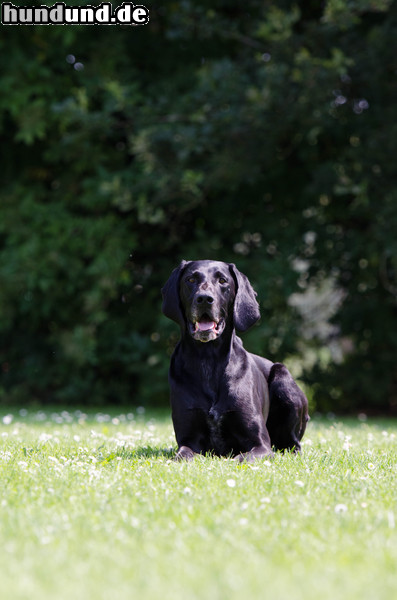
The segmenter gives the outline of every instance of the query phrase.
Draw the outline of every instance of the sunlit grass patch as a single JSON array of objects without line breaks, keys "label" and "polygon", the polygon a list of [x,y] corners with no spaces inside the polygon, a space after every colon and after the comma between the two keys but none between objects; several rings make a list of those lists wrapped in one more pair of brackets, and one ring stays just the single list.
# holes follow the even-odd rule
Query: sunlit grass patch
[{"label": "sunlit grass patch", "polygon": [[174,463],[171,458],[176,446],[169,415],[133,411],[125,414],[72,411],[28,411],[4,413],[0,418],[1,522],[0,530],[2,599],[90,598],[191,599],[277,598],[373,598],[389,600],[396,587],[397,542],[396,421],[342,421],[314,420],[309,424],[301,455],[277,454],[273,461],[264,459],[252,464],[238,464],[228,459],[199,457],[190,463]]}]

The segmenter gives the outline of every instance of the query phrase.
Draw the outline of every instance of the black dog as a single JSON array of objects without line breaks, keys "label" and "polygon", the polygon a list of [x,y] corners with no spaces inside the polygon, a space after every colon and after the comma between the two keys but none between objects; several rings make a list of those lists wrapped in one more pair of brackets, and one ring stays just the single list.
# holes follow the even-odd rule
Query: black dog
[{"label": "black dog", "polygon": [[233,264],[204,260],[183,262],[173,272],[162,290],[164,314],[179,324],[181,331],[181,339],[172,356],[169,376],[173,424],[178,445],[177,459],[190,459],[197,453],[213,453],[219,456],[233,456],[242,461],[273,455],[272,447],[278,450],[290,449],[297,452],[308,421],[307,399],[283,364],[276,363],[247,352],[234,330],[245,331],[259,319],[260,315],[256,295],[247,278]]}]

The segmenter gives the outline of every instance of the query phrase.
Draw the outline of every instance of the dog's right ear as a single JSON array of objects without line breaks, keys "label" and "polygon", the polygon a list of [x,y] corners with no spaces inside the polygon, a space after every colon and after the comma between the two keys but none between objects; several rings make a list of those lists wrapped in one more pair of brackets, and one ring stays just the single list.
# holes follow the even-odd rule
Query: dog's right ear
[{"label": "dog's right ear", "polygon": [[163,299],[162,307],[162,311],[164,315],[177,323],[182,327],[184,326],[184,316],[181,307],[179,292],[179,284],[182,273],[189,263],[189,261],[182,260],[179,266],[173,270],[170,276],[161,291]]}]

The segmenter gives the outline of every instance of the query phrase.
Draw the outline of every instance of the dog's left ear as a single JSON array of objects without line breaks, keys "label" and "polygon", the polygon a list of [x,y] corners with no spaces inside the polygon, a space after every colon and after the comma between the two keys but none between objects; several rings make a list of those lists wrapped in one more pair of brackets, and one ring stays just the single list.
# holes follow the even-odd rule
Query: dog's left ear
[{"label": "dog's left ear", "polygon": [[236,294],[234,304],[234,323],[236,330],[243,332],[247,330],[259,320],[260,316],[260,312],[258,303],[256,299],[257,294],[253,289],[247,277],[239,271],[234,264],[230,264],[229,267],[236,284]]},{"label": "dog's left ear", "polygon": [[180,303],[179,288],[180,277],[183,271],[189,262],[189,261],[182,260],[179,266],[173,270],[170,276],[161,291],[163,299],[162,307],[162,311],[164,315],[177,323],[182,327],[184,326],[184,318]]}]

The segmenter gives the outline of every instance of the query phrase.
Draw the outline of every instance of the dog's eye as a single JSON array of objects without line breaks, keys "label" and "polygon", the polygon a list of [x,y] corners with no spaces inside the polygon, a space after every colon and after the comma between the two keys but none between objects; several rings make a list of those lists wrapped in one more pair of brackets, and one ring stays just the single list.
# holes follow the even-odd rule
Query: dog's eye
[{"label": "dog's eye", "polygon": [[225,278],[221,277],[219,279],[219,283],[223,284],[227,283],[227,280]]},{"label": "dog's eye", "polygon": [[188,277],[187,280],[189,283],[195,283],[196,280],[195,277]]}]

